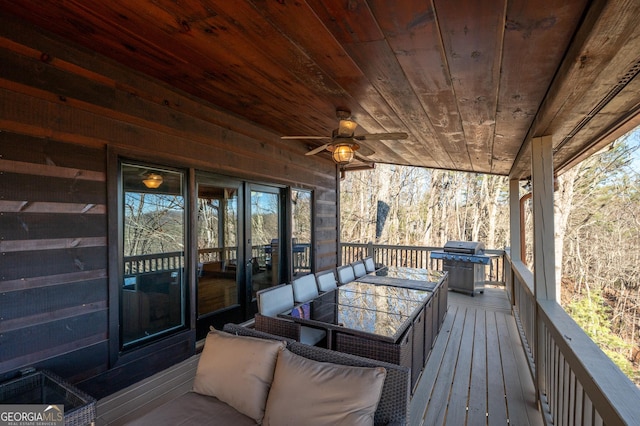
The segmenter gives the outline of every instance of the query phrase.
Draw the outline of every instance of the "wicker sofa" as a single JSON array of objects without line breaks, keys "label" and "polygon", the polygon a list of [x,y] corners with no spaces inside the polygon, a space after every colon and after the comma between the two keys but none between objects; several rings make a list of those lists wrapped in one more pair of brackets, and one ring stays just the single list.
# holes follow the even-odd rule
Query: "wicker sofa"
[{"label": "wicker sofa", "polygon": [[[239,390],[242,394],[241,402],[222,394],[219,398],[207,394],[207,388],[213,381],[206,382],[202,378],[207,372],[203,363],[213,359],[207,353],[208,340],[199,362],[194,383],[194,390],[183,394],[129,422],[130,425],[163,425],[232,424],[236,425],[265,424],[311,424],[336,423],[335,413],[317,413],[321,403],[306,403],[291,404],[291,394],[282,397],[279,406],[275,393],[290,392],[297,384],[285,380],[277,368],[271,386],[267,386],[267,409],[260,415],[251,413],[243,404],[253,399],[252,395],[258,386]],[[374,404],[373,425],[404,425],[408,423],[408,412],[410,396],[410,372],[408,368],[303,344],[234,324],[227,324],[224,328],[226,335],[256,337],[262,341],[281,344],[287,350],[278,350],[277,363],[284,365],[280,358],[286,351],[294,362],[300,361],[338,370],[364,371],[368,374],[375,370],[374,375],[382,371],[382,377],[375,378],[380,384],[379,389],[366,384],[356,393],[366,399],[378,401]],[[309,385],[304,392],[299,392],[300,376],[294,397],[306,392],[322,395],[344,392],[353,382],[353,376],[327,380],[319,386],[311,376],[318,376],[315,371],[309,377]],[[239,375],[236,371],[230,373],[223,387],[224,391],[242,384],[242,380],[231,379]],[[225,333],[213,332],[208,337],[219,339]],[[314,413],[315,419],[303,418],[300,413]],[[355,422],[349,417],[347,424],[362,424],[361,419]],[[270,354],[271,348],[261,349],[259,354]],[[289,367],[287,371],[298,371],[296,363],[293,368]],[[221,347],[220,340],[215,340],[217,347]],[[342,396],[338,395],[335,401],[341,401]],[[281,416],[284,411],[289,417]],[[322,420],[316,421],[320,416]]]}]

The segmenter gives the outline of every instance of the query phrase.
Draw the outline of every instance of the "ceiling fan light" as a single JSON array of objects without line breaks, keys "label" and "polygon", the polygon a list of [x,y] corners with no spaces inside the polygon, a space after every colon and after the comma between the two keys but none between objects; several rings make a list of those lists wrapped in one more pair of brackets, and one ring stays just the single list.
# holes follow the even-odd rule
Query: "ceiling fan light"
[{"label": "ceiling fan light", "polygon": [[357,124],[356,122],[351,120],[344,119],[339,121],[338,136],[343,137],[352,137],[354,134]]},{"label": "ceiling fan light", "polygon": [[163,177],[160,175],[152,172],[148,174],[147,174],[143,180],[143,184],[148,188],[153,189],[157,189],[163,182]]},{"label": "ceiling fan light", "polygon": [[340,165],[344,165],[348,164],[353,160],[354,156],[354,150],[350,144],[339,144],[334,147],[332,155],[333,159],[336,163]]}]

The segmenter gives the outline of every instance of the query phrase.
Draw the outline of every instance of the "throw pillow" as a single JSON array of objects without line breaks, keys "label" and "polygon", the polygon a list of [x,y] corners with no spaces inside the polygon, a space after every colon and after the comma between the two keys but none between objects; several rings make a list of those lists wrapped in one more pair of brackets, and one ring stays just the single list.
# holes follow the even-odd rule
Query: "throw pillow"
[{"label": "throw pillow", "polygon": [[369,368],[348,366],[311,360],[284,349],[279,353],[273,382],[267,401],[263,426],[280,426],[305,424],[305,426],[344,425],[373,425],[375,412],[379,401],[387,370],[381,367]]},{"label": "throw pillow", "polygon": [[278,354],[285,346],[284,342],[244,336],[237,336],[227,333],[214,330],[207,335],[204,348],[196,372],[193,389],[197,393],[215,397],[231,406],[243,414],[254,419],[260,424],[263,417],[268,393],[272,382]]}]

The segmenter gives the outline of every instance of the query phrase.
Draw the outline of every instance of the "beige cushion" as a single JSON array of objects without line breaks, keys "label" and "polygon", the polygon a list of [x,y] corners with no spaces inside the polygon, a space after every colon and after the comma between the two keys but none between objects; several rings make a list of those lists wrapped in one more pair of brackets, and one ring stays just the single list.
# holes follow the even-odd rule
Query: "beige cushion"
[{"label": "beige cushion", "polygon": [[387,370],[381,367],[371,368],[347,366],[310,360],[295,354],[286,349],[279,353],[274,378],[267,402],[263,425],[268,426],[297,425],[302,424],[306,426],[323,425],[373,425],[375,412],[379,401]]},{"label": "beige cushion", "polygon": [[243,336],[236,336],[218,331],[211,331],[207,336],[202,354],[198,364],[193,389],[197,393],[215,397],[231,406],[243,414],[254,419],[259,423],[263,417],[268,393],[272,382],[278,354],[285,346],[283,342]]},{"label": "beige cushion", "polygon": [[242,414],[227,404],[214,397],[203,395],[193,392],[188,392],[150,411],[141,417],[125,423],[126,426],[182,426],[211,425],[256,426],[256,420]]}]

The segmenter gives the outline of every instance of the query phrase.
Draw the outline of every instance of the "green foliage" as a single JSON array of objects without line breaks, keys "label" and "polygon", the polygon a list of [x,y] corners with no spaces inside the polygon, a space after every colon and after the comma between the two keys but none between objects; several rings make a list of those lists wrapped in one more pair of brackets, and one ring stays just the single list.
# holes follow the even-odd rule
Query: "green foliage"
[{"label": "green foliage", "polygon": [[566,307],[567,312],[586,333],[625,374],[631,378],[635,375],[632,364],[623,353],[630,350],[631,345],[627,343],[619,336],[612,332],[610,318],[610,310],[603,297],[600,291],[592,291],[587,294],[573,301]]}]

